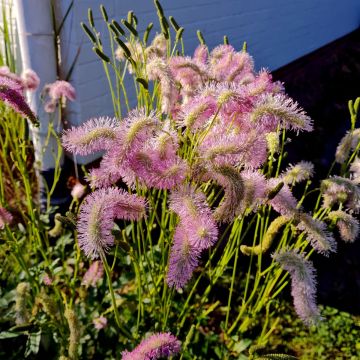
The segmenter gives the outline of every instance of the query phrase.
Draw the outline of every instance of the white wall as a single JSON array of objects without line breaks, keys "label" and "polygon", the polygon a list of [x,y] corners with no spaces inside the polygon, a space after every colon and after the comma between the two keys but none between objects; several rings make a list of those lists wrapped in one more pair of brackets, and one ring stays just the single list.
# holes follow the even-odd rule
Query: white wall
[{"label": "white wall", "polygon": [[[265,67],[274,70],[358,28],[360,21],[360,0],[354,0],[177,0],[161,0],[166,15],[173,15],[179,24],[185,28],[185,50],[190,55],[198,43],[196,29],[201,30],[210,49],[223,42],[223,35],[228,35],[231,44],[240,50],[244,40],[248,42],[248,50],[254,57],[257,68]],[[152,0],[77,0],[74,4],[73,12],[67,22],[63,36],[63,69],[68,68],[78,48],[82,49],[73,78],[73,83],[78,93],[78,103],[70,108],[72,113],[70,120],[75,125],[93,116],[113,114],[111,100],[101,63],[91,49],[92,46],[80,26],[81,21],[87,22],[87,8],[92,7],[96,25],[104,37],[109,37],[103,23],[99,9],[99,4],[104,3],[110,17],[119,20],[127,14],[128,10],[134,10],[139,20],[139,28],[143,30],[150,21],[156,23],[156,12]],[[61,5],[62,9],[66,9],[71,0],[62,0]]]}]

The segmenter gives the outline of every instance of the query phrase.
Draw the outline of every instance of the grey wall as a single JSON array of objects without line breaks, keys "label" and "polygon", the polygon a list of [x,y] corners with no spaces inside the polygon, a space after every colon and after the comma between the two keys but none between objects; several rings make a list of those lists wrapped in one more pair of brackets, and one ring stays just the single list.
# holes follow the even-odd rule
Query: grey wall
[{"label": "grey wall", "polygon": [[[264,67],[274,70],[356,29],[360,24],[360,0],[210,0],[181,0],[177,1],[163,0],[162,4],[167,15],[173,15],[180,25],[185,27],[185,51],[190,55],[198,44],[196,30],[201,29],[210,48],[214,47],[223,41],[223,35],[228,35],[231,44],[240,50],[244,41],[248,42],[248,50],[254,57],[257,69]],[[119,19],[126,16],[128,10],[133,10],[139,19],[139,28],[144,29],[149,22],[156,22],[156,12],[152,0],[79,0],[74,3],[73,11],[66,24],[63,36],[63,69],[66,71],[80,46],[81,52],[73,78],[73,83],[78,92],[78,103],[71,107],[70,121],[74,124],[80,123],[92,116],[109,115],[113,113],[107,85],[101,63],[91,50],[91,45],[79,25],[80,21],[87,21],[87,8],[93,8],[96,24],[104,37],[108,36],[107,31],[102,22],[99,6],[103,2],[111,18]],[[63,12],[70,0],[62,0],[61,6]]]}]

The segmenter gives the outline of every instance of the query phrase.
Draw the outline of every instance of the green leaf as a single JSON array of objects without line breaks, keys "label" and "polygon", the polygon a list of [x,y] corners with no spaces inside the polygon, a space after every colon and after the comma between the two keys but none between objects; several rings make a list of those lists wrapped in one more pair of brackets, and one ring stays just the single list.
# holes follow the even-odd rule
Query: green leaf
[{"label": "green leaf", "polygon": [[252,340],[248,339],[243,339],[235,343],[232,349],[234,351],[238,353],[240,353],[247,349],[250,345],[252,342]]},{"label": "green leaf", "polygon": [[39,352],[40,343],[41,337],[41,330],[37,331],[39,332],[29,334],[29,336],[26,344],[25,357],[28,357],[31,353],[36,354]]},{"label": "green leaf", "polygon": [[14,338],[25,334],[21,333],[17,333],[8,331],[4,331],[0,333],[0,339],[3,339]]}]

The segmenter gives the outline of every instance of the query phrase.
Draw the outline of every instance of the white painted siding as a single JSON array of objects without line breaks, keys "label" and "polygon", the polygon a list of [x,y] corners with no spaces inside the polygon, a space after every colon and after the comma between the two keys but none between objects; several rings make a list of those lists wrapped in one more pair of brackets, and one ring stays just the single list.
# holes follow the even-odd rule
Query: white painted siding
[{"label": "white painted siding", "polygon": [[[244,40],[248,42],[248,50],[254,57],[257,69],[264,67],[274,70],[356,29],[360,23],[360,0],[354,0],[197,0],[161,0],[166,16],[173,15],[179,24],[185,28],[184,36],[186,53],[191,54],[198,44],[196,29],[201,30],[210,49],[223,42],[223,34],[228,36],[232,45],[240,49]],[[75,125],[91,117],[103,115],[112,115],[113,111],[107,83],[101,63],[91,49],[92,46],[80,26],[81,21],[87,22],[87,10],[90,6],[93,10],[96,26],[104,38],[109,38],[99,10],[99,4],[104,3],[110,18],[118,19],[125,17],[129,10],[134,10],[139,20],[139,29],[144,30],[150,21],[157,23],[156,12],[152,0],[75,0],[73,9],[65,25],[62,35],[62,71],[66,74],[79,48],[81,53],[71,80],[78,93],[78,101],[70,105],[70,122]],[[67,10],[71,0],[58,1],[59,17]]]}]

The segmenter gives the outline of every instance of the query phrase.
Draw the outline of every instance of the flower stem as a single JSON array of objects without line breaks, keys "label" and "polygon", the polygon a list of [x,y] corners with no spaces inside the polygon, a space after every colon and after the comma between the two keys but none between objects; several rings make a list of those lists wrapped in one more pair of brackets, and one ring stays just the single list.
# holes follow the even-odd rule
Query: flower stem
[{"label": "flower stem", "polygon": [[115,296],[112,284],[111,276],[111,272],[105,255],[101,250],[100,255],[101,259],[103,263],[105,272],[107,277],[109,290],[110,292],[112,303],[114,311],[115,319],[120,331],[126,336],[129,338],[132,338],[132,336],[128,329],[127,329],[122,325],[117,307]]}]

